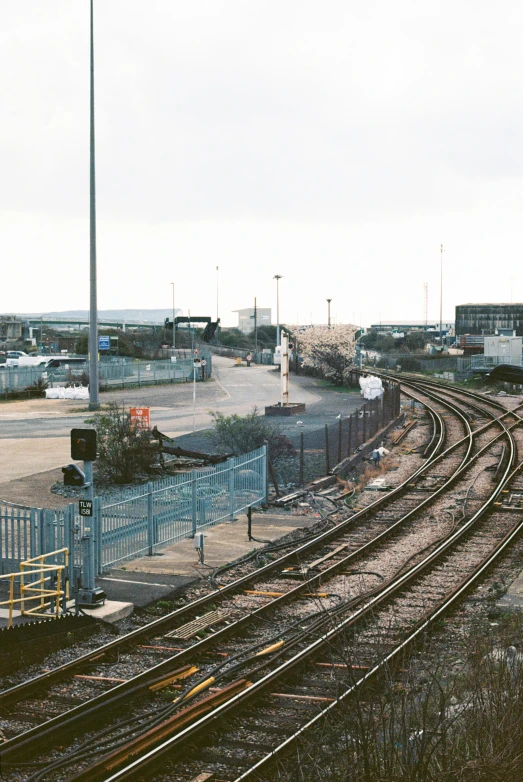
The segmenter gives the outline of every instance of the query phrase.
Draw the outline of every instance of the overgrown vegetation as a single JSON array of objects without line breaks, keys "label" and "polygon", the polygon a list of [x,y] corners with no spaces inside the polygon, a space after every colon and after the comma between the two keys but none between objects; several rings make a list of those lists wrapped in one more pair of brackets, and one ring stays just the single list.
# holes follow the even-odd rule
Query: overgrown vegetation
[{"label": "overgrown vegetation", "polygon": [[138,427],[132,424],[130,415],[123,405],[113,402],[108,405],[107,411],[97,413],[93,419],[93,424],[97,432],[98,456],[96,464],[97,480],[103,482],[122,484],[127,484],[152,474],[156,471],[156,464],[158,457],[158,444],[153,439],[150,431]]},{"label": "overgrown vegetation", "polygon": [[245,416],[235,414],[227,416],[220,412],[211,412],[214,423],[214,428],[209,434],[217,448],[222,452],[240,455],[262,447],[266,441],[268,445],[269,456],[273,462],[285,456],[293,455],[295,451],[293,444],[287,437],[279,433],[273,424],[259,414],[258,408],[254,407],[250,413]]},{"label": "overgrown vegetation", "polygon": [[[338,782],[521,782],[523,775],[523,661],[520,651],[523,643],[523,624],[521,614],[517,612],[499,623],[482,622],[463,631],[462,640],[449,651],[428,637],[410,660],[388,670],[378,690],[372,687],[360,691],[318,727],[298,749],[299,755],[286,760],[274,775],[275,780],[285,781],[318,782],[326,780]],[[342,692],[355,684],[362,673],[351,667],[354,661],[346,659],[348,674],[337,673],[338,691]]]}]

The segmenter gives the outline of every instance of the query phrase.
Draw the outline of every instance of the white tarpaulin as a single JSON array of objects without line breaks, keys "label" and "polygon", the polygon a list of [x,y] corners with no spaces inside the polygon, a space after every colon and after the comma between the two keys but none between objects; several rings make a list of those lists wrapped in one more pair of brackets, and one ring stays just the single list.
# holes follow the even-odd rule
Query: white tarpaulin
[{"label": "white tarpaulin", "polygon": [[67,388],[61,387],[49,388],[45,390],[45,395],[46,399],[64,399],[87,400],[89,399],[89,388],[80,386],[78,387],[73,387]]},{"label": "white tarpaulin", "polygon": [[381,379],[375,376],[368,376],[366,377],[360,377],[359,382],[361,390],[361,393],[365,399],[371,400],[382,396],[384,392]]}]

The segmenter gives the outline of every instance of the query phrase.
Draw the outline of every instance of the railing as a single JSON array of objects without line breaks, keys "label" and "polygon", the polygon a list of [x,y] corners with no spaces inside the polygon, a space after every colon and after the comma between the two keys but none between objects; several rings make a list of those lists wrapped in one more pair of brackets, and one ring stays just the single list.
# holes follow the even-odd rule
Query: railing
[{"label": "railing", "polygon": [[[106,568],[124,560],[145,554],[152,555],[157,548],[193,535],[198,530],[235,516],[250,507],[267,501],[267,457],[265,446],[250,453],[231,458],[219,465],[181,474],[124,491],[110,502],[102,503],[101,498],[94,498],[94,516],[88,522],[94,532],[95,550],[95,572],[99,574]],[[74,503],[59,511],[25,508],[0,502],[0,572],[9,574],[19,571],[22,562],[65,547],[71,552],[67,577],[71,578],[72,569],[82,567],[81,539],[86,519],[80,516]]]},{"label": "railing", "polygon": [[[69,597],[69,580],[64,577],[68,574],[69,558],[69,551],[66,547],[61,549],[37,556],[20,563],[20,572],[0,576],[0,580],[9,582],[9,596],[7,600],[0,601],[0,606],[8,605],[8,627],[12,626],[14,606],[20,603],[20,616],[34,616],[48,619],[53,613],[56,619],[60,614],[60,605],[62,601],[66,602]],[[57,564],[49,560],[63,556],[64,564]],[[15,586],[18,579],[19,584],[20,596],[15,597]],[[36,602],[36,604],[26,609],[26,603]]]},{"label": "railing", "polygon": [[[197,381],[201,380],[203,372],[206,379],[212,375],[212,357],[209,352],[197,356],[207,362],[204,371],[200,368],[195,369],[192,357],[179,359],[175,363],[169,360],[149,361],[104,361],[100,363],[100,383],[112,388],[140,385],[154,385],[158,383],[192,382],[195,372]],[[73,381],[88,373],[88,362],[83,365],[74,365],[47,370],[43,367],[5,367],[0,372],[0,394],[7,395],[11,392],[26,389],[35,384],[41,379],[47,381],[50,387],[63,384],[68,381]]]},{"label": "railing", "polygon": [[249,507],[265,502],[267,493],[266,462],[265,447],[248,454],[232,458],[217,466],[194,471],[156,482],[151,482],[126,493],[116,501],[102,505],[99,523],[98,570],[106,568],[126,559],[143,555],[152,555],[156,548],[187,537],[191,537],[199,530],[235,516]]}]

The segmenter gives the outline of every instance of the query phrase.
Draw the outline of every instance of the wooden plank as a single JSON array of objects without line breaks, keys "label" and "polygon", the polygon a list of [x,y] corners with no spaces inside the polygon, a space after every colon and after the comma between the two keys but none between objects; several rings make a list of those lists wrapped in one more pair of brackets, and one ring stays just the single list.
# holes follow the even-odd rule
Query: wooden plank
[{"label": "wooden plank", "polygon": [[314,561],[304,568],[304,570],[310,570],[344,550],[347,549],[350,544],[347,543],[339,546],[328,553],[322,557]]}]

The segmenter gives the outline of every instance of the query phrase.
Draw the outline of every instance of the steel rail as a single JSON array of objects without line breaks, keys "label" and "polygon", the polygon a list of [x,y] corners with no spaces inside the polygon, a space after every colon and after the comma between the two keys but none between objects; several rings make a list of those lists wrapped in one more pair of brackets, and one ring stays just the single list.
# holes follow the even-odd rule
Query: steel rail
[{"label": "steel rail", "polygon": [[440,424],[441,433],[435,451],[427,461],[416,470],[401,484],[390,492],[338,524],[334,528],[321,533],[313,539],[250,573],[179,608],[165,616],[155,620],[144,627],[136,629],[72,660],[54,669],[45,672],[31,679],[0,692],[0,706],[5,706],[18,701],[33,691],[61,679],[66,675],[92,661],[99,656],[124,645],[137,641],[171,625],[177,620],[223,598],[228,595],[280,568],[294,559],[299,558],[308,551],[336,537],[343,531],[362,519],[381,505],[386,504],[406,490],[409,483],[431,467],[438,457],[438,452],[444,441],[444,424],[437,412],[433,411]]},{"label": "steel rail", "polygon": [[[406,638],[355,683],[306,724],[302,726],[271,752],[234,780],[234,782],[242,782],[251,778],[274,763],[277,758],[286,754],[297,741],[307,734],[345,701],[384,670],[399,655],[407,649],[427,630],[459,601],[484,575],[523,531],[523,520],[521,520],[499,541],[486,560],[478,565],[474,571],[462,580],[460,584],[423,620],[418,625]],[[502,485],[500,492],[523,467],[522,461]],[[489,505],[494,501],[490,500]]]},{"label": "steel rail", "polygon": [[[258,694],[276,679],[308,658],[322,647],[381,603],[387,600],[402,587],[413,580],[423,571],[445,554],[455,543],[468,533],[476,522],[485,512],[495,500],[507,482],[507,476],[513,466],[516,452],[514,439],[509,429],[503,425],[504,430],[481,450],[483,452],[501,437],[507,437],[510,445],[510,459],[502,477],[488,499],[473,516],[470,520],[466,523],[419,563],[415,565],[388,585],[375,597],[335,628],[327,632],[319,639],[255,683],[246,690],[215,709],[209,716],[200,719],[136,760],[107,778],[106,782],[119,782],[124,779],[128,779],[157,761],[159,757],[184,741],[191,740],[200,729],[207,729],[228,712]],[[275,753],[270,753],[267,758],[272,759]],[[510,428],[519,426],[519,421]],[[259,770],[260,764],[252,768]],[[239,779],[248,778],[244,775]],[[281,746],[286,746],[287,741]]]},{"label": "steel rail", "polygon": [[[443,403],[457,414],[461,416],[470,433],[460,443],[468,439],[469,445],[460,466],[445,484],[372,540],[363,545],[343,559],[290,591],[214,634],[143,673],[92,699],[42,724],[13,738],[2,747],[1,756],[4,763],[10,762],[28,749],[48,741],[55,733],[82,721],[93,718],[103,708],[112,706],[150,684],[151,680],[166,675],[166,671],[179,666],[187,658],[193,657],[208,646],[239,628],[242,623],[247,623],[297,596],[302,592],[313,587],[321,580],[331,575],[368,551],[391,535],[412,516],[446,489],[467,465],[467,461],[472,445],[472,433],[469,423],[454,406]],[[459,444],[454,444],[445,453],[454,449]],[[374,503],[369,507],[374,507],[379,503]]]},{"label": "steel rail", "polygon": [[[331,640],[341,631],[362,617],[378,604],[386,600],[403,586],[417,576],[421,571],[439,558],[451,546],[465,534],[496,497],[504,484],[506,473],[488,500],[473,517],[458,531],[450,535],[448,541],[444,542],[420,563],[399,577],[362,608],[340,624],[338,628],[331,630],[305,650],[299,653],[244,692],[234,696],[231,700],[214,710],[210,716],[199,720],[125,768],[115,773],[106,781],[125,779],[144,769],[151,762],[156,762],[158,756],[169,750],[178,743],[192,737],[199,728],[211,724],[236,705],[258,692],[283,673],[310,656],[321,646]],[[482,453],[501,437],[508,436],[511,445],[512,459],[515,452],[513,439],[505,426],[504,430],[481,450]],[[511,460],[507,469],[513,465]]]}]

